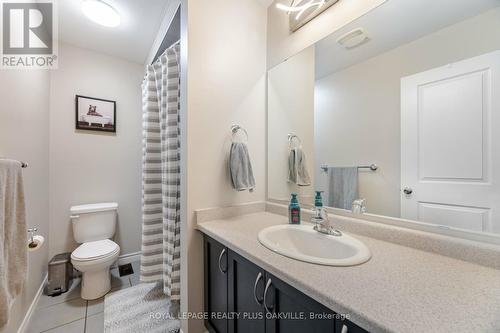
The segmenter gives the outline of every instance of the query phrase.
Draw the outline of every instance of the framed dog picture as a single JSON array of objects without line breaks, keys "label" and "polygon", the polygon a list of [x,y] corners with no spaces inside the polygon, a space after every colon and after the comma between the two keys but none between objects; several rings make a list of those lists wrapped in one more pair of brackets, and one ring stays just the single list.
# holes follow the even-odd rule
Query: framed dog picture
[{"label": "framed dog picture", "polygon": [[77,94],[75,99],[76,107],[76,129],[83,130],[102,131],[116,133],[116,102],[109,100],[78,95]]}]

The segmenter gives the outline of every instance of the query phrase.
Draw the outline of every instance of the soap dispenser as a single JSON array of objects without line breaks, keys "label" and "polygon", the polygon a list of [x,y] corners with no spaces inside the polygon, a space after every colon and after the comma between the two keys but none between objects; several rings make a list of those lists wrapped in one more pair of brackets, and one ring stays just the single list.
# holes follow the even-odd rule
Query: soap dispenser
[{"label": "soap dispenser", "polygon": [[323,206],[321,191],[316,191],[315,202],[315,206],[313,212],[313,216],[311,220],[312,223],[315,223],[314,230],[324,234],[335,236],[342,236],[342,232],[335,229],[333,227],[330,223],[328,214],[327,210]]},{"label": "soap dispenser", "polygon": [[300,206],[298,202],[297,195],[296,193],[292,193],[291,196],[291,200],[289,206],[289,223],[292,224],[300,224],[301,218]]},{"label": "soap dispenser", "polygon": [[326,210],[323,206],[323,204],[322,195],[323,191],[315,191],[316,193],[314,203],[313,215],[312,220],[313,223],[321,223],[327,220],[328,220],[328,214]]}]

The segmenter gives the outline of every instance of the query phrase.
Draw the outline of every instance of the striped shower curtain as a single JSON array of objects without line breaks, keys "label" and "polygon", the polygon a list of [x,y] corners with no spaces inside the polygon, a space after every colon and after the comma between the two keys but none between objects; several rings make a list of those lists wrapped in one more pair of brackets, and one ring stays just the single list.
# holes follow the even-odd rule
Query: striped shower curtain
[{"label": "striped shower curtain", "polygon": [[143,98],[143,147],[142,206],[142,228],[141,281],[147,282],[162,281],[165,294],[170,296],[172,300],[179,300],[180,296],[180,139],[179,116],[179,45],[170,47],[154,64],[148,66],[146,76],[142,86]]}]

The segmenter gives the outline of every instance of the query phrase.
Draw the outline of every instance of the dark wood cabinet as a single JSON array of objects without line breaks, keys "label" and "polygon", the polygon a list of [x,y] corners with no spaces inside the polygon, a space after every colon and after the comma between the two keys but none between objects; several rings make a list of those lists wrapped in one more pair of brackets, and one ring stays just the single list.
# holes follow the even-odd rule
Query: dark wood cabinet
[{"label": "dark wood cabinet", "polygon": [[316,333],[369,333],[347,320],[338,320],[334,312],[312,299],[233,251],[228,249],[216,241],[205,235],[204,240],[205,290],[205,310],[209,316],[205,323],[207,329],[212,333]]},{"label": "dark wood cabinet", "polygon": [[228,262],[228,310],[230,314],[236,314],[238,315],[228,320],[228,333],[254,333],[265,332],[265,313],[263,305],[263,299],[265,279],[266,272],[256,265],[232,251],[229,251]]},{"label": "dark wood cabinet", "polygon": [[266,312],[266,333],[299,333],[303,332],[314,333],[335,333],[335,313],[307,296],[301,292],[280,280],[271,274],[266,274],[266,281],[264,305]]},{"label": "dark wood cabinet", "polygon": [[228,249],[209,237],[204,237],[204,268],[205,272],[204,281],[205,296],[204,294],[205,310],[209,315],[204,324],[211,333],[228,333],[227,320],[224,316],[228,310],[227,305],[228,283],[227,277],[228,261]]}]

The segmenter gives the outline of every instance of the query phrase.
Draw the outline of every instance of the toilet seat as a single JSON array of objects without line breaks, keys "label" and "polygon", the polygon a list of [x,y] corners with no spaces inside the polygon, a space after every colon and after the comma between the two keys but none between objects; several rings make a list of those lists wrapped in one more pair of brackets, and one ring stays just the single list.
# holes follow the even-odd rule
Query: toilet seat
[{"label": "toilet seat", "polygon": [[108,239],[102,240],[83,243],[76,249],[72,252],[71,257],[72,261],[82,262],[93,261],[110,257],[114,257],[120,251],[120,247],[114,242]]},{"label": "toilet seat", "polygon": [[75,269],[82,273],[81,298],[88,300],[97,299],[103,296],[111,290],[111,284],[110,267],[118,259],[120,251],[120,247],[114,242],[108,239],[103,240],[88,242],[81,244],[71,255],[71,261]]}]

